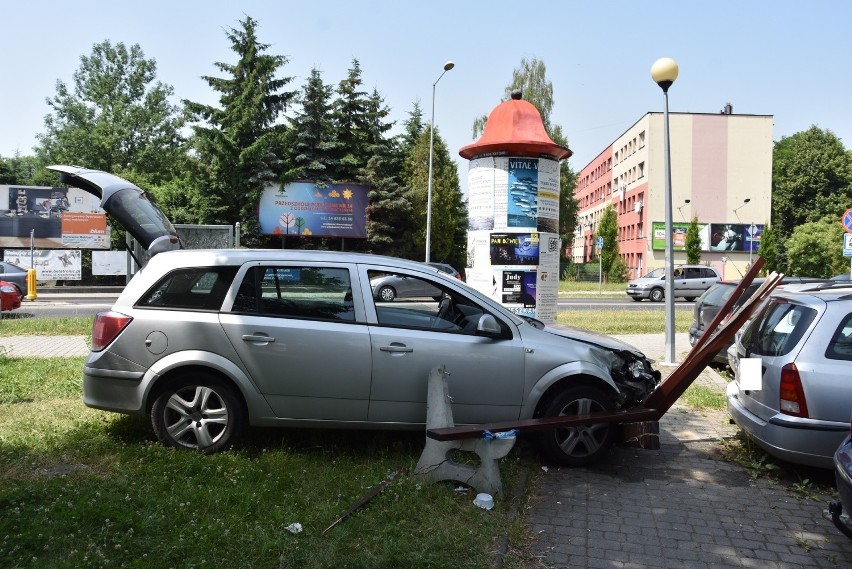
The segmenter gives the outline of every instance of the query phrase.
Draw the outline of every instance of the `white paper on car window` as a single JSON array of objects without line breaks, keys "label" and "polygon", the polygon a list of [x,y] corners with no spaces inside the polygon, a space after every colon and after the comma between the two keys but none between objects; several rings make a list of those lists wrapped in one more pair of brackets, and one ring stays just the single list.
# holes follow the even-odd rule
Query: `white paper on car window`
[{"label": "white paper on car window", "polygon": [[739,386],[741,390],[762,390],[762,359],[758,357],[756,358],[741,358],[739,361]]}]

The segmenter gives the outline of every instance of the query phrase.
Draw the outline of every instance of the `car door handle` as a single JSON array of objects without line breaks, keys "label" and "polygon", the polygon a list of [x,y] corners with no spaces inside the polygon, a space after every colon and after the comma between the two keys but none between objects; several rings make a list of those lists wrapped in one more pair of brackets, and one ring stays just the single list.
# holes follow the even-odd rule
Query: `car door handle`
[{"label": "car door handle", "polygon": [[242,340],[246,342],[259,342],[270,343],[275,341],[275,338],[267,335],[259,334],[255,335],[247,334],[242,336]]},{"label": "car door handle", "polygon": [[391,345],[387,346],[380,347],[380,350],[383,351],[393,353],[407,353],[415,351],[413,348],[402,345]]}]

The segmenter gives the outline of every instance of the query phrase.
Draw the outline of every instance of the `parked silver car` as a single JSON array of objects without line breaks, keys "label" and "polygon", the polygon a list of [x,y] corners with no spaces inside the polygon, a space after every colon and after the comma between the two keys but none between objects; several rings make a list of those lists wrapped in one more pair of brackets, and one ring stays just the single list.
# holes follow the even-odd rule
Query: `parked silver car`
[{"label": "parked silver car", "polygon": [[[720,275],[713,267],[702,265],[675,265],[674,270],[674,298],[683,298],[690,302],[700,296],[711,286],[720,280]],[[656,268],[640,278],[629,281],[625,292],[635,301],[640,301],[644,299],[649,299],[654,302],[661,302],[665,297],[665,268]]]},{"label": "parked silver car", "polygon": [[[852,405],[852,383],[850,379],[852,356],[852,285],[832,282],[812,285],[789,285],[786,290],[774,293],[766,305],[737,336],[735,344],[728,352],[730,363],[737,376],[727,387],[728,410],[735,423],[769,454],[791,462],[824,468],[833,468],[833,455],[850,428],[850,409]],[[757,358],[752,366],[744,365],[744,358]],[[753,370],[752,377],[744,370]]]},{"label": "parked silver car", "polygon": [[[424,264],[387,257],[337,252],[280,250],[174,251],[157,253],[130,281],[110,311],[98,315],[93,328],[92,349],[83,372],[84,403],[94,408],[150,416],[154,431],[165,445],[214,452],[232,445],[245,424],[268,426],[402,429],[424,429],[426,414],[427,377],[431,369],[444,364],[449,372],[454,417],[458,424],[482,423],[634,407],[642,403],[659,382],[659,375],[640,351],[616,340],[575,329],[553,329],[531,318],[521,318],[454,278]],[[543,432],[539,441],[547,459],[561,464],[584,465],[603,457],[612,443],[615,427],[606,424]],[[389,275],[415,280],[438,291],[439,303],[428,297],[419,302],[375,302],[373,290],[375,279]],[[63,180],[98,195],[124,194],[144,201],[144,194],[129,182],[105,173],[54,167],[64,173]],[[108,201],[101,204],[133,235],[142,219],[152,247],[161,249],[172,233],[171,223],[160,215],[136,215],[130,198],[113,212]],[[153,205],[145,200],[144,209],[149,214]]]}]

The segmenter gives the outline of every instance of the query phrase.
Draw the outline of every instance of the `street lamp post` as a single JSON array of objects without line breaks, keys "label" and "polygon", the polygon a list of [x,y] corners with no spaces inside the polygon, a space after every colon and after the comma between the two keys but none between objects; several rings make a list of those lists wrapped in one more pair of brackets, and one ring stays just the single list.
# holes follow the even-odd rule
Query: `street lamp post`
[{"label": "street lamp post", "polygon": [[666,233],[665,254],[665,344],[664,364],[675,365],[674,289],[673,260],[673,215],[671,177],[671,160],[668,97],[668,90],[677,78],[679,70],[677,63],[671,58],[660,58],[652,64],[651,73],[652,79],[658,84],[663,91],[665,100],[664,121],[665,188],[665,229]]},{"label": "street lamp post", "polygon": [[[755,224],[752,222],[749,228],[749,232],[750,230],[748,245],[749,243],[749,267],[751,267],[752,261],[752,255],[753,243],[755,228]],[[738,221],[741,221],[737,213],[739,209],[740,209],[750,202],[750,198],[745,198],[742,205],[735,207],[733,211]]]},{"label": "street lamp post", "polygon": [[435,98],[436,86],[445,73],[453,68],[455,64],[451,61],[448,61],[444,64],[443,71],[433,84],[431,117],[430,132],[429,159],[428,178],[427,201],[426,249],[425,250],[425,262],[431,262],[431,227],[432,205],[433,156],[434,134]]},{"label": "street lamp post", "polygon": [[682,209],[692,201],[689,199],[685,199],[683,205],[679,206],[678,207],[679,212],[683,220],[685,221],[685,217],[683,216]]}]

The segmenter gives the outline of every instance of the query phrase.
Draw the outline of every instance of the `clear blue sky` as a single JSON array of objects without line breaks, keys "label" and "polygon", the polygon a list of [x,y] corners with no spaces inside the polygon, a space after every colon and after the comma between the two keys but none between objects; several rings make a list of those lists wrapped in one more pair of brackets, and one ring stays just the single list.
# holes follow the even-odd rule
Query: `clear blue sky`
[{"label": "clear blue sky", "polygon": [[247,14],[260,22],[259,39],[272,45],[270,52],[291,58],[281,74],[295,77],[292,89],[301,89],[313,66],[322,71],[325,83],[338,84],[356,57],[362,66],[365,90],[379,89],[399,126],[419,98],[427,123],[431,114],[432,86],[447,59],[457,64],[437,85],[435,123],[459,163],[462,185],[466,188],[467,162],[458,156],[458,149],[471,142],[471,122],[497,105],[522,57],[542,59],[554,87],[555,105],[551,121],[562,125],[574,154],[569,163],[577,171],[646,112],[662,110],[663,94],[650,78],[650,67],[658,57],[673,57],[680,65],[680,76],[670,91],[671,112],[718,112],[730,101],[736,114],[775,115],[774,140],[816,126],[831,130],[852,148],[852,68],[849,63],[852,52],[852,2],[844,0],[801,2],[786,0],[762,1],[570,1],[528,3],[493,0],[487,2],[337,1],[296,2],[160,0],[132,3],[77,0],[3,2],[3,29],[0,35],[0,155],[31,154],[57,80],[70,83],[82,55],[89,55],[93,44],[106,40],[140,45],[147,57],[157,59],[159,80],[175,87],[176,98],[216,104],[217,98],[200,76],[220,74],[213,62],[236,62],[224,32]]}]

